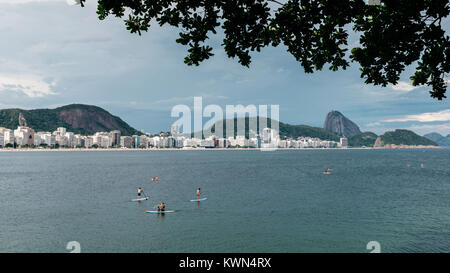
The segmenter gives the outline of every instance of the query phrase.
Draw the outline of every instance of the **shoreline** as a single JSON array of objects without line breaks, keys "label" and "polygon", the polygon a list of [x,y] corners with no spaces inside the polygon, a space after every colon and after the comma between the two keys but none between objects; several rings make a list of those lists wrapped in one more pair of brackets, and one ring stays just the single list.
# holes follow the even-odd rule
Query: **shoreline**
[{"label": "shoreline", "polygon": [[[53,149],[25,148],[0,148],[0,152],[47,152],[84,151],[100,152],[101,151],[140,151],[144,152],[157,151],[265,151],[265,149],[259,148],[191,148],[187,149],[179,148],[149,148],[145,149],[141,148],[95,148],[91,149],[87,148],[63,148]],[[394,150],[417,149],[441,149],[446,148],[439,146],[403,146],[399,147],[359,147],[337,148],[281,148],[267,149],[267,151],[280,151],[287,150],[291,151],[312,150],[380,150]]]}]

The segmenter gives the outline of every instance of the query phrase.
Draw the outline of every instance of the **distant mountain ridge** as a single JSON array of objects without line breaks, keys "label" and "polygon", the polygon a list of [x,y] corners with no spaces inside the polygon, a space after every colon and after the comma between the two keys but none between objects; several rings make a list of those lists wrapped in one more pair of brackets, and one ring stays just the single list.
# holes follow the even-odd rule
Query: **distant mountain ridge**
[{"label": "distant mountain ridge", "polygon": [[441,134],[437,133],[433,132],[435,133],[431,133],[424,135],[425,138],[430,139],[430,140],[435,142],[440,146],[445,146],[450,147],[450,134],[449,134],[446,136],[442,136]]},{"label": "distant mountain ridge", "polygon": [[374,147],[384,147],[390,145],[401,145],[416,146],[420,145],[427,146],[438,146],[437,143],[426,138],[418,135],[411,131],[403,129],[398,129],[394,131],[389,131],[378,137],[375,142]]},{"label": "distant mountain ridge", "polygon": [[25,124],[29,127],[33,128],[36,132],[41,131],[53,131],[60,127],[65,127],[69,131],[85,135],[96,133],[94,132],[120,130],[122,135],[126,135],[143,134],[132,127],[120,118],[111,114],[107,111],[97,106],[78,104],[71,104],[53,109],[37,109],[33,110],[13,109],[6,109],[0,110],[0,127],[14,129],[20,124]]},{"label": "distant mountain ridge", "polygon": [[[350,147],[374,147],[378,139],[378,147],[390,145],[401,145],[416,146],[420,145],[427,146],[437,146],[437,144],[424,137],[420,136],[409,130],[397,130],[393,132],[386,132],[385,134],[378,136],[372,132],[364,132],[348,137],[348,143]],[[279,123],[279,133],[281,138],[293,138],[304,137],[319,138],[325,140],[339,141],[341,136],[329,132],[321,128],[305,125],[292,125],[280,122]],[[253,118],[246,117],[244,122],[245,126],[245,136],[249,137],[249,126],[250,122],[254,122],[256,118],[257,130],[259,130],[259,124],[258,117],[251,117]],[[234,136],[236,136],[238,119],[243,119],[241,118],[234,118],[233,122],[234,124]],[[223,131],[225,134],[227,120],[223,120]],[[269,117],[267,127],[272,128],[271,123],[273,122]],[[215,123],[212,127],[212,132],[215,133],[215,127],[219,123]]]},{"label": "distant mountain ridge", "polygon": [[332,111],[327,114],[324,124],[324,130],[339,136],[351,137],[355,135],[361,134],[360,128],[353,122],[338,111]]},{"label": "distant mountain ridge", "polygon": [[[306,125],[291,125],[283,122],[279,122],[279,131],[280,137],[292,138],[305,137],[319,138],[324,140],[328,140],[339,141],[339,137],[319,127],[315,127]],[[258,117],[245,117],[245,136],[248,137],[249,135],[249,126],[250,122],[254,122],[256,118],[257,130],[259,132],[259,122]],[[238,120],[243,118],[234,118],[233,122],[234,124],[234,136],[238,135],[237,134],[237,126]],[[272,129],[272,119],[268,118],[267,121],[267,127]],[[227,120],[223,120],[223,132],[225,137],[226,130],[226,126]],[[216,122],[212,127],[212,132],[215,132],[215,127],[218,126],[219,122]]]}]

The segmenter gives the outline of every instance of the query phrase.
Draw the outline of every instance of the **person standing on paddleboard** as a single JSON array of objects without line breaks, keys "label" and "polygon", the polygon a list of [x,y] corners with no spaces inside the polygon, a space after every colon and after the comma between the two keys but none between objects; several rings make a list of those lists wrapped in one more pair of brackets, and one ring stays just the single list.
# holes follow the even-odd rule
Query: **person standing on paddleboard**
[{"label": "person standing on paddleboard", "polygon": [[137,199],[140,199],[141,197],[141,195],[143,192],[142,188],[139,187],[137,191]]},{"label": "person standing on paddleboard", "polygon": [[198,188],[196,194],[197,195],[197,199],[200,199],[200,195],[201,193],[200,188]]}]

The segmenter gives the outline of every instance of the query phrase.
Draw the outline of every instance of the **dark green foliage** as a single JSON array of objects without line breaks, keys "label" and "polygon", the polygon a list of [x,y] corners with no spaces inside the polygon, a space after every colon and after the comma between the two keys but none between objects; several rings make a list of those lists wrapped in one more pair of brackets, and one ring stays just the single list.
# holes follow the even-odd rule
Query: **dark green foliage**
[{"label": "dark green foliage", "polygon": [[361,147],[365,146],[366,147],[373,147],[374,144],[376,140],[377,136],[375,133],[369,132],[363,132],[363,133],[356,135],[353,136],[348,138],[348,143],[350,147]]},{"label": "dark green foliage", "polygon": [[4,109],[0,111],[0,127],[3,127],[11,129],[15,129],[19,124],[19,113],[22,113],[27,121],[27,125],[37,131],[54,131],[58,127],[64,127],[69,128],[70,126],[66,123],[58,118],[58,113],[56,109],[39,109],[33,110],[11,109]]},{"label": "dark green foliage", "polygon": [[339,137],[331,133],[326,131],[322,128],[318,127],[314,127],[305,125],[291,125],[283,123],[280,123],[280,136],[282,137],[297,138],[301,136],[306,137],[318,138],[324,140],[328,140],[339,141]]},{"label": "dark green foliage", "polygon": [[434,142],[424,137],[418,135],[411,131],[402,129],[398,129],[396,130],[387,132],[380,136],[384,144],[409,145],[431,145],[436,146],[438,145]]},{"label": "dark green foliage", "polygon": [[[366,5],[364,0],[289,0],[282,3],[275,0],[190,0],[181,1],[161,0],[99,0],[97,14],[102,21],[109,16],[123,17],[127,14],[125,21],[126,28],[132,33],[141,33],[148,30],[152,24],[169,25],[180,29],[179,36],[176,42],[188,47],[185,63],[189,65],[197,65],[214,55],[211,47],[207,42],[210,37],[217,34],[217,28],[221,27],[224,33],[223,46],[229,58],[236,58],[243,66],[249,66],[251,62],[251,52],[258,51],[267,46],[284,45],[289,53],[298,61],[308,74],[321,69],[328,63],[330,70],[347,69],[350,60],[360,64],[361,76],[367,84],[384,85],[397,83],[406,66],[418,63],[415,73],[411,77],[413,85],[427,85],[431,87],[431,96],[440,100],[444,98],[446,90],[445,75],[450,72],[450,41],[440,22],[450,14],[449,0],[382,0],[380,5]],[[348,31],[352,28],[360,35],[359,46],[351,48],[349,59],[345,54],[349,51],[348,42]]]}]

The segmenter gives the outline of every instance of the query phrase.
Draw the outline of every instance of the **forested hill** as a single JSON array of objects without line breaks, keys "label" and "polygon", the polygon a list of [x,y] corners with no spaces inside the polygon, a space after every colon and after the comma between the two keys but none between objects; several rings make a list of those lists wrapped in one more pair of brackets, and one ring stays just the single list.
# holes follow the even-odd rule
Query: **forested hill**
[{"label": "forested hill", "polygon": [[[292,125],[285,123],[279,122],[279,133],[281,138],[289,138],[306,137],[319,138],[325,140],[330,140],[339,141],[339,137],[332,133],[326,131],[322,128],[305,125]],[[251,117],[253,118],[246,117],[244,122],[245,126],[245,134],[247,138],[249,135],[249,126],[250,122],[254,122],[256,118],[257,130],[259,130],[259,121],[257,117]],[[237,128],[238,118],[235,118],[234,119],[234,137],[237,133]],[[226,130],[226,126],[227,120],[223,120],[223,131],[225,135]],[[268,128],[271,128],[272,119],[268,118],[267,125]],[[215,127],[218,123],[212,126],[212,131],[215,132]],[[242,118],[238,119],[242,120]]]},{"label": "forested hill", "polygon": [[418,135],[411,131],[403,129],[398,129],[394,131],[389,131],[378,137],[375,143],[374,147],[382,147],[386,145],[392,144],[397,145],[414,145],[435,146],[439,146],[435,142],[424,137]]},{"label": "forested hill", "polygon": [[52,109],[37,109],[33,110],[13,109],[6,109],[0,110],[0,127],[15,129],[19,124],[19,117],[21,117],[23,124],[34,129],[36,132],[41,131],[47,131],[51,132],[55,130],[59,127],[65,127],[69,131],[85,135],[92,134],[96,132],[116,130],[120,130],[122,135],[128,135],[141,134],[140,132],[129,125],[120,118],[111,114],[107,111],[99,107],[90,105],[78,104],[72,104]]}]

